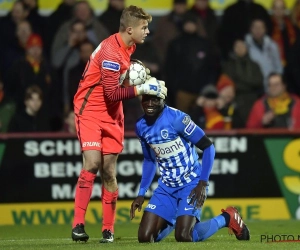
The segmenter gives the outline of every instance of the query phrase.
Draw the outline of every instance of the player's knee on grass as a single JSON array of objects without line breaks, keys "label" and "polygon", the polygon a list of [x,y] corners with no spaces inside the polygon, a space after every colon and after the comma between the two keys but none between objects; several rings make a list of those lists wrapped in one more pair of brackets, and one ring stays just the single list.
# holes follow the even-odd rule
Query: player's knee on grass
[{"label": "player's knee on grass", "polygon": [[158,233],[157,232],[156,233],[154,229],[142,227],[140,225],[138,233],[138,239],[139,243],[149,243],[154,242],[155,238],[155,236],[156,238]]},{"label": "player's knee on grass", "polygon": [[182,228],[184,229],[175,230],[175,237],[176,241],[181,242],[192,242],[192,238],[190,230],[188,229]]},{"label": "player's knee on grass", "polygon": [[138,235],[138,239],[139,243],[149,243],[154,242],[154,237],[153,233],[148,231],[146,232],[141,232],[139,231]]}]

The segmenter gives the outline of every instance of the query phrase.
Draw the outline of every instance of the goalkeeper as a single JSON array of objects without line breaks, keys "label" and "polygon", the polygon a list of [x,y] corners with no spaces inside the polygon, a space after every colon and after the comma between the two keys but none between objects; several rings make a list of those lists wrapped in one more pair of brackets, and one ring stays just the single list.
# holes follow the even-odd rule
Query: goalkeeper
[{"label": "goalkeeper", "polygon": [[[141,211],[144,200],[144,196],[152,181],[156,171],[156,164],[158,165],[161,176],[158,182],[158,186],[144,211],[138,231],[138,238],[139,242],[157,242],[165,238],[174,228],[176,240],[182,242],[192,242],[202,241],[210,237],[220,229],[227,226],[235,235],[238,240],[249,240],[250,236],[249,231],[236,208],[230,207],[223,209],[221,214],[208,221],[200,222],[201,210],[206,199],[209,183],[209,178],[213,163],[215,154],[215,150],[213,145],[202,129],[195,124],[188,115],[178,110],[165,105],[164,99],[155,96],[147,95],[143,95],[141,102],[145,115],[136,122],[136,134],[140,140],[144,156],[142,176],[140,188],[137,198],[132,203],[130,213],[131,220],[135,217],[135,210]],[[203,151],[202,164],[198,162],[198,156],[195,146]]]},{"label": "goalkeeper", "polygon": [[167,90],[164,83],[153,78],[148,79],[143,85],[135,86],[130,86],[126,88],[121,86],[126,76],[126,72],[130,65],[130,57],[135,49],[136,43],[143,43],[149,33],[148,24],[151,20],[151,16],[142,9],[135,6],[129,6],[123,10],[120,20],[120,25],[119,32],[102,41],[90,57],[87,63],[74,98],[74,105],[75,121],[77,134],[81,147],[83,159],[83,167],[78,178],[75,195],[75,201],[74,216],[71,236],[74,241],[87,241],[89,237],[85,230],[85,214],[91,195],[95,178],[99,170],[102,183],[102,208],[103,212],[102,235],[99,243],[112,243],[114,240],[114,228],[116,209],[116,203],[118,195],[118,189],[116,177],[116,163],[119,153],[123,151],[124,133],[124,117],[122,104],[122,100],[133,98],[139,95],[146,94],[154,95],[164,99],[167,94]]}]

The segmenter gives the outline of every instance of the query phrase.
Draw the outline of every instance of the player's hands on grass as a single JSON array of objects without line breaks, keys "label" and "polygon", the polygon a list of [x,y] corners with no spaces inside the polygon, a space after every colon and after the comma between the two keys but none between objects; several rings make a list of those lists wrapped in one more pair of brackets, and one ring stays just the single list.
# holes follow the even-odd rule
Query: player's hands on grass
[{"label": "player's hands on grass", "polygon": [[138,95],[145,95],[143,94],[149,95],[153,95],[163,99],[167,96],[167,89],[165,86],[165,82],[157,79],[153,77],[149,78],[151,79],[146,80],[144,84],[139,85],[135,86],[137,94]]},{"label": "player's hands on grass", "polygon": [[139,213],[140,212],[142,208],[142,204],[144,203],[144,196],[139,196],[132,202],[130,212],[130,219],[132,220],[135,216],[135,211],[137,208]]},{"label": "player's hands on grass", "polygon": [[189,204],[192,205],[196,208],[201,208],[203,205],[207,196],[206,192],[206,188],[208,185],[209,184],[205,181],[199,181],[198,185],[192,190],[188,198],[190,199],[190,200]]}]

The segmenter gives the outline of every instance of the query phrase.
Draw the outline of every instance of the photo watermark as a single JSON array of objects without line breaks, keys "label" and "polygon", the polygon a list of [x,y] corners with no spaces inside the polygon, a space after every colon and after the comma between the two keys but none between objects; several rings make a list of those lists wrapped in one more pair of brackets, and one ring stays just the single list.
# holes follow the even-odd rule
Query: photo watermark
[{"label": "photo watermark", "polygon": [[300,244],[300,234],[296,235],[290,234],[263,234],[261,235],[260,236],[260,242],[263,243],[268,243],[285,242],[299,242]]}]

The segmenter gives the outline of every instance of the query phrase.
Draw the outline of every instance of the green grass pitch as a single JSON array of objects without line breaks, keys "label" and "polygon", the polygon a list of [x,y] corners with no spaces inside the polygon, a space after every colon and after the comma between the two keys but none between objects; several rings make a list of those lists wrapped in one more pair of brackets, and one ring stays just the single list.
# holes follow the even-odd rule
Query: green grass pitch
[{"label": "green grass pitch", "polygon": [[279,242],[267,243],[265,240],[261,243],[261,235],[273,236],[277,240],[283,239],[289,235],[289,240],[293,234],[294,240],[300,240],[300,221],[292,220],[287,221],[250,221],[246,222],[251,232],[251,241],[239,241],[233,236],[228,235],[228,228],[223,228],[210,238],[203,242],[191,243],[177,243],[174,239],[173,233],[163,241],[159,243],[149,244],[141,244],[137,242],[137,235],[138,225],[133,223],[117,223],[115,229],[115,242],[111,244],[99,244],[101,225],[89,224],[86,225],[86,230],[90,237],[88,243],[76,243],[72,241],[70,237],[71,233],[71,225],[48,225],[26,226],[0,226],[0,250],[19,249],[17,250],[30,249],[34,250],[41,249],[62,249],[66,250],[70,249],[74,250],[79,249],[103,249],[132,250],[136,249],[141,250],[151,250],[155,249],[164,250],[198,250],[202,249],[207,250],[213,249],[222,250],[232,250],[236,249],[241,250],[249,249],[253,250],[260,249],[276,249],[285,250],[300,249],[300,242]]}]

